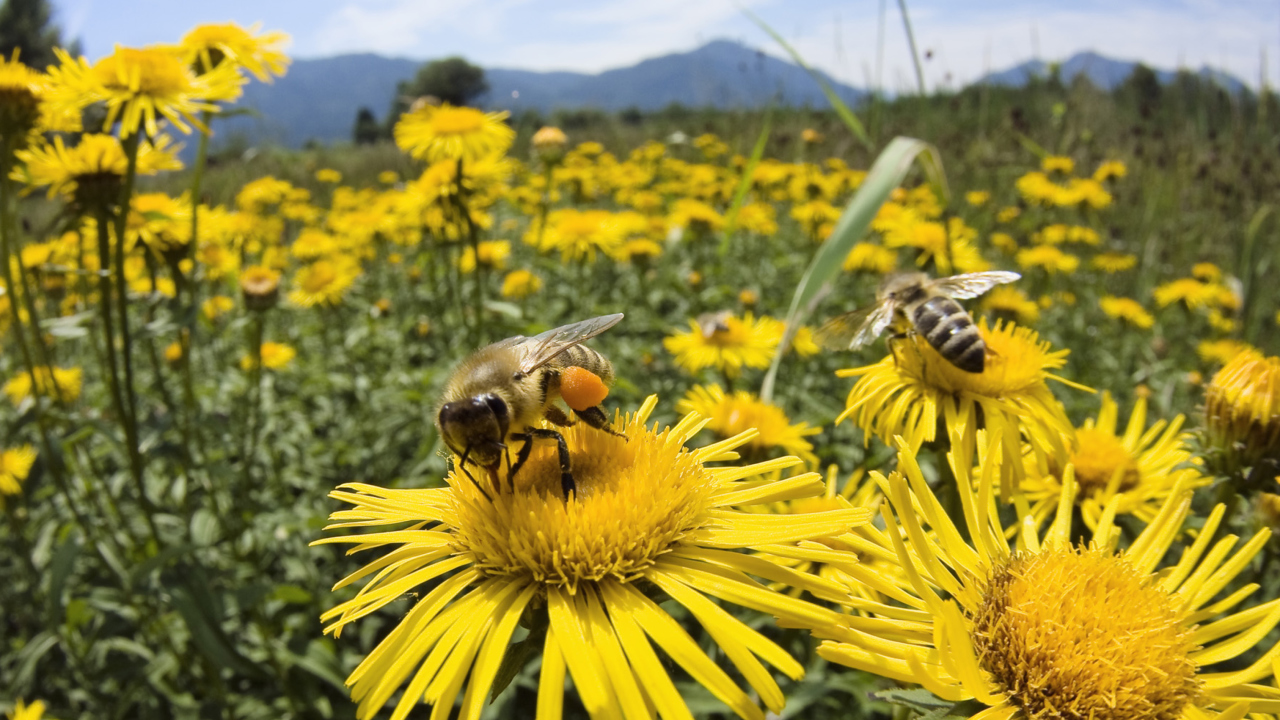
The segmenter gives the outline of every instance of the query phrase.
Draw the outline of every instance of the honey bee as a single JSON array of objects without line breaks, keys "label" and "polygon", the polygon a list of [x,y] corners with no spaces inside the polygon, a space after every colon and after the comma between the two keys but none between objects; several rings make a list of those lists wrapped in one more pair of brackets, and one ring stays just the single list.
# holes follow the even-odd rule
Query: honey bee
[{"label": "honey bee", "polygon": [[[562,489],[566,497],[575,490],[567,446],[560,432],[536,426],[542,418],[562,428],[576,423],[554,401],[563,398],[576,417],[592,427],[615,434],[600,404],[615,376],[609,359],[580,344],[604,332],[624,319],[621,313],[594,318],[556,328],[533,337],[515,336],[481,348],[458,365],[446,385],[437,415],[437,427],[446,445],[458,456],[458,467],[475,483],[466,466],[469,462],[485,469],[497,485],[497,471],[505,457],[510,468],[508,479],[514,491],[514,476],[528,459],[535,440],[555,440],[558,445]],[[512,441],[522,442],[513,465],[507,448]],[[573,379],[574,391],[562,394],[562,379]]]},{"label": "honey bee", "polygon": [[732,317],[732,312],[725,310],[716,312],[709,312],[701,314],[695,320],[704,339],[709,339],[720,333],[729,332],[728,320]]},{"label": "honey bee", "polygon": [[961,370],[972,373],[983,373],[987,348],[971,317],[955,300],[978,297],[998,284],[1009,283],[1020,279],[1019,273],[1000,271],[962,274],[933,280],[923,273],[905,273],[888,276],[877,289],[876,304],[835,317],[820,327],[815,336],[816,341],[831,350],[857,349],[871,342],[896,320],[900,327],[921,334],[942,357]]}]

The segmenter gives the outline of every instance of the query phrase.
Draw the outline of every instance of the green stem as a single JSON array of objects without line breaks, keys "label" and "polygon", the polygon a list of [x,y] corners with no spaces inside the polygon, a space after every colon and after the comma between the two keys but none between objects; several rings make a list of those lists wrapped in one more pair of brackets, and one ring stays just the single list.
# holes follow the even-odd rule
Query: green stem
[{"label": "green stem", "polygon": [[[13,153],[12,142],[6,139],[2,147],[3,156],[0,156],[0,263],[5,287],[10,296],[9,303],[13,332],[17,340],[25,366],[31,380],[32,391],[36,407],[36,416],[44,457],[56,481],[62,481],[62,465],[60,455],[55,454],[47,416],[40,402],[40,390],[34,357],[27,343],[18,304],[13,295],[15,290],[10,261],[15,230],[13,218],[12,188],[8,177]],[[39,326],[32,328],[38,342]],[[52,383],[53,367],[47,369]],[[28,318],[34,322],[37,316],[32,315]],[[55,383],[54,396],[58,394]]]},{"label": "green stem", "polygon": [[[194,386],[193,359],[196,332],[198,328],[199,286],[195,279],[196,255],[199,245],[199,220],[200,192],[208,154],[209,132],[201,132],[199,144],[194,166],[190,192],[191,212],[190,236],[186,255],[193,269],[190,281],[185,283],[187,291],[188,305],[186,314],[185,333],[180,333],[179,340],[182,350],[180,365],[183,382],[183,392],[186,414],[202,459],[206,455],[199,421],[200,407],[196,397]],[[202,123],[208,128],[213,114],[207,110],[202,113]],[[180,263],[175,263],[175,274],[180,273]]]},{"label": "green stem", "polygon": [[[131,199],[137,172],[137,159],[141,137],[135,133],[125,138],[122,143],[127,159],[127,168],[115,219],[115,261],[117,313],[120,321],[121,351],[123,372],[122,395],[125,418],[130,435],[129,444],[130,462],[143,505],[149,514],[153,509],[151,501],[146,494],[143,479],[144,462],[139,449],[138,410],[132,358],[132,339],[128,316],[128,292],[125,271],[125,252],[127,221],[131,206]],[[148,518],[154,528],[154,521]]]},{"label": "green stem", "polygon": [[249,352],[253,362],[251,373],[249,392],[250,392],[247,442],[242,465],[243,488],[247,491],[250,486],[251,472],[258,439],[260,406],[262,397],[262,357],[261,348],[264,336],[265,316],[263,312],[255,312],[250,331],[251,346]]}]

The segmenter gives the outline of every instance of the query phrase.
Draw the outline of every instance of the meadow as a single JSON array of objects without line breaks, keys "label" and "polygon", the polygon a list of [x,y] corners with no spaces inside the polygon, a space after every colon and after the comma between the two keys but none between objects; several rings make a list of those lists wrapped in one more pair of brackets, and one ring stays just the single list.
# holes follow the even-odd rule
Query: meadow
[{"label": "meadow", "polygon": [[[1113,92],[1059,80],[867,101],[854,125],[832,108],[717,111],[678,108],[630,118],[583,111],[519,117],[420,101],[397,121],[395,143],[356,147],[219,149],[218,112],[232,108],[240,85],[287,71],[277,35],[205,25],[174,48],[123,49],[93,62],[64,56],[45,74],[6,60],[0,68],[3,408],[0,708],[17,718],[667,717],[1273,718],[1278,711],[1280,517],[1280,289],[1268,282],[1280,253],[1275,95],[1233,96],[1189,74],[1162,88],[1136,78]],[[607,398],[563,386],[573,417],[602,406],[614,435],[581,423],[561,429],[577,490],[563,493],[556,443],[536,442],[524,467],[465,465],[441,438],[436,416],[459,362],[484,345],[618,312],[626,318],[585,343],[613,363]],[[884,277],[916,269],[933,277],[1012,270],[1022,277],[964,300],[988,347],[983,373],[963,373],[903,322],[856,350],[822,347],[824,321],[873,304]],[[177,141],[199,148],[186,166],[172,150]]]}]

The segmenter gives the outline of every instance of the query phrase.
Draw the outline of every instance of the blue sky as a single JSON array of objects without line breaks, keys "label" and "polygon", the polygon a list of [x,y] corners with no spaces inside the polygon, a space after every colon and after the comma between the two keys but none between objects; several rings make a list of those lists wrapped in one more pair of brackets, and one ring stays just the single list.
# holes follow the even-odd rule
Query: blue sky
[{"label": "blue sky", "polygon": [[[187,29],[199,23],[233,21],[286,31],[292,36],[290,55],[303,58],[366,51],[425,60],[457,53],[488,67],[591,72],[629,65],[648,57],[690,49],[715,38],[731,38],[781,56],[782,50],[742,14],[740,7],[750,8],[791,41],[812,64],[851,84],[901,90],[915,85],[897,0],[574,0],[563,2],[526,0],[225,0],[215,3],[191,3],[168,0],[53,0],[57,20],[71,37],[80,37],[90,60],[109,52],[115,43],[133,46],[177,41]],[[1094,50],[1116,58],[1139,59],[1163,68],[1213,66],[1223,68],[1255,87],[1260,83],[1263,54],[1272,86],[1280,76],[1280,3],[1251,0],[1223,3],[1196,0],[1078,0],[1074,3],[1000,0],[909,0],[919,48],[933,53],[925,68],[929,86],[960,85],[1033,57],[1059,61],[1080,50]],[[886,8],[883,62],[877,52],[882,4]]]}]

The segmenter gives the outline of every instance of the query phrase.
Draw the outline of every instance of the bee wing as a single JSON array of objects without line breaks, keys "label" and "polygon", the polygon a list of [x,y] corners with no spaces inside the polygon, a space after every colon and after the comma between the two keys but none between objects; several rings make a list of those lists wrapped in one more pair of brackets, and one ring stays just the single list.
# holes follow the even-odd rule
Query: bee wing
[{"label": "bee wing", "polygon": [[893,317],[894,305],[890,300],[837,316],[825,323],[815,333],[815,341],[829,350],[857,349],[871,342],[887,328]]},{"label": "bee wing", "polygon": [[522,339],[522,343],[526,348],[520,367],[521,372],[528,373],[544,365],[569,348],[596,336],[611,328],[623,319],[623,313],[609,315],[593,318],[553,329],[528,339]]},{"label": "bee wing", "polygon": [[996,285],[1010,283],[1020,279],[1020,273],[1005,271],[992,271],[963,274],[937,279],[930,283],[931,288],[946,296],[956,299],[968,299],[977,297],[985,293]]}]

